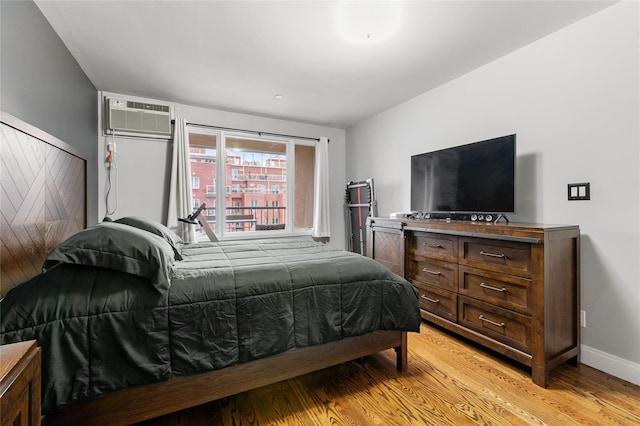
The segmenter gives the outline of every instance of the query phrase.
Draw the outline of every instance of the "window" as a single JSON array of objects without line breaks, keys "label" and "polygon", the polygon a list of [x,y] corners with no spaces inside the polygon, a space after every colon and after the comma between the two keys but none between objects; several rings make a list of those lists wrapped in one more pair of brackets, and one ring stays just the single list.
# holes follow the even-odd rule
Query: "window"
[{"label": "window", "polygon": [[191,181],[192,190],[193,189],[199,189],[199,185],[200,181],[199,176],[192,176]]},{"label": "window", "polygon": [[[192,201],[195,209],[201,204],[201,200],[206,203],[206,207],[203,213],[205,218],[212,227],[216,222],[216,189],[219,188],[216,184],[216,176],[218,135],[214,133],[210,134],[202,133],[189,133],[190,149],[190,165],[192,176]],[[201,227],[195,226],[197,239],[208,240]],[[195,178],[199,181],[197,186],[193,185]]]},{"label": "window", "polygon": [[206,194],[207,196],[211,196],[215,194],[216,190],[216,179],[215,176],[212,180],[212,184],[207,184],[206,187]]},{"label": "window", "polygon": [[311,230],[313,222],[315,142],[289,139],[266,138],[193,126],[189,130],[190,152],[193,178],[198,178],[198,187],[193,185],[192,198],[207,199],[207,219],[222,238],[241,233],[288,233]]}]

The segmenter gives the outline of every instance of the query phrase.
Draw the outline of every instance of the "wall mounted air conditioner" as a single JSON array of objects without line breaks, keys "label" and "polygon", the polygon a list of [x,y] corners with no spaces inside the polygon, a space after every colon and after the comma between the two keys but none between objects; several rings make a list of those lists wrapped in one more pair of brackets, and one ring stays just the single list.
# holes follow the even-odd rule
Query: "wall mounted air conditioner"
[{"label": "wall mounted air conditioner", "polygon": [[106,134],[112,134],[150,137],[169,139],[172,134],[172,107],[168,105],[153,104],[114,98],[106,98],[107,106]]}]

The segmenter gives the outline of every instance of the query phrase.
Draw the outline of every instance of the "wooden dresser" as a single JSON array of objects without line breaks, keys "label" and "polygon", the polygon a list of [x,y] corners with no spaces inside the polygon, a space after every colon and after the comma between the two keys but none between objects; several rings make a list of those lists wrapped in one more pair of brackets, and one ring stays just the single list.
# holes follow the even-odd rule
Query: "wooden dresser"
[{"label": "wooden dresser", "polygon": [[21,426],[40,425],[41,419],[41,350],[37,346],[35,340],[0,346],[0,426]]},{"label": "wooden dresser", "polygon": [[579,318],[579,230],[577,226],[531,224],[504,224],[435,220],[400,220],[373,218],[369,220],[367,254],[411,282],[419,291],[422,318],[485,346],[530,367],[534,383],[546,387],[550,370],[567,360],[578,364],[580,353]]}]

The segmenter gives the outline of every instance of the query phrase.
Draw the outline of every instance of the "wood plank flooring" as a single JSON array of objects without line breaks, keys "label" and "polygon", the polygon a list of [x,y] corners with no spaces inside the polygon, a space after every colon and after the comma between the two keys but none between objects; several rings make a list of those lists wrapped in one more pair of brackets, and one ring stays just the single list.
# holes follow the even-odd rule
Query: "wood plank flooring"
[{"label": "wood plank flooring", "polygon": [[423,323],[420,334],[409,333],[409,372],[401,373],[395,370],[395,352],[390,350],[368,357],[364,363],[351,362],[141,423],[146,426],[216,425],[554,425],[640,425],[640,388],[584,365],[577,368],[566,364],[552,371],[549,387],[544,389],[532,383],[526,368]]}]

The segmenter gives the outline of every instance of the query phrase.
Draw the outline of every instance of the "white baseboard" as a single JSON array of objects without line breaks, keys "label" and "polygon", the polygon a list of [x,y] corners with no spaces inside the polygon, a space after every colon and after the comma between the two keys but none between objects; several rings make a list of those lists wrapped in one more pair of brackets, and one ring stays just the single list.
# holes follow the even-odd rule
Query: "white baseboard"
[{"label": "white baseboard", "polygon": [[581,344],[581,363],[589,366],[624,380],[636,385],[640,385],[640,364],[632,362],[622,358],[617,357],[608,353]]}]

